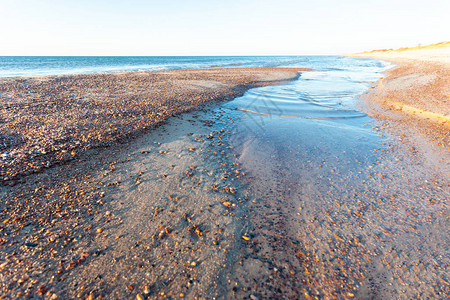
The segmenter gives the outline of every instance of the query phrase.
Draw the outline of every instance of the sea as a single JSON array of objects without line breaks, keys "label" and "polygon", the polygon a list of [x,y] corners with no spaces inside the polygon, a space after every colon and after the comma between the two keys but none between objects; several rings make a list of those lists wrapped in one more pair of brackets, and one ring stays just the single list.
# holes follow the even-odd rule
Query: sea
[{"label": "sea", "polygon": [[[350,58],[335,56],[169,56],[165,57],[149,56],[36,56],[0,56],[0,77],[33,76],[58,75],[65,74],[79,74],[113,72],[142,71],[172,70],[210,68],[240,68],[263,67],[305,67],[317,69],[334,68],[344,65]],[[359,61],[374,61],[372,60],[363,58]],[[375,66],[380,65],[375,63]]]}]

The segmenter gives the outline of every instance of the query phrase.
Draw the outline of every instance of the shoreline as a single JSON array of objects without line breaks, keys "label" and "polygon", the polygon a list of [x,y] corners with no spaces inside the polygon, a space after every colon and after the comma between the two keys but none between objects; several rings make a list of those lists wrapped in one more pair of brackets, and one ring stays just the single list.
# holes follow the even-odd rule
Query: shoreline
[{"label": "shoreline", "polygon": [[0,76],[0,83],[7,81],[18,81],[30,79],[33,80],[38,80],[43,79],[45,80],[62,78],[63,77],[73,77],[96,76],[101,76],[116,75],[120,76],[138,74],[143,74],[164,73],[168,72],[170,73],[187,72],[185,73],[193,72],[191,73],[203,72],[207,73],[208,72],[220,71],[220,72],[245,70],[266,71],[272,70],[273,71],[279,70],[282,71],[308,71],[312,70],[308,68],[286,67],[231,67],[227,68],[223,67],[219,67],[215,68],[198,68],[176,69],[148,70],[119,71],[102,71],[86,73],[64,73],[41,75],[28,75],[6,76]]},{"label": "shoreline", "polygon": [[309,70],[298,68],[241,68],[233,69],[211,69],[144,72],[131,72],[50,76],[27,78],[0,78],[1,123],[0,148],[0,177],[2,183],[14,184],[20,177],[39,172],[56,164],[72,160],[88,149],[107,146],[134,136],[138,136],[168,117],[190,110],[209,101],[221,101],[238,97],[251,88],[295,79],[299,76],[299,72]]}]

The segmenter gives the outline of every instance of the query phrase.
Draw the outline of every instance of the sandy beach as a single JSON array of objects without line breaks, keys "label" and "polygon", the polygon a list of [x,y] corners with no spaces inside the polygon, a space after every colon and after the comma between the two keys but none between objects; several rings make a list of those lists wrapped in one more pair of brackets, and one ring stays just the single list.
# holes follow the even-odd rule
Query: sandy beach
[{"label": "sandy beach", "polygon": [[[313,92],[306,96],[292,92],[296,89],[323,92],[328,88],[334,102],[336,88],[345,85],[347,81],[335,83],[340,77],[331,77],[301,69],[266,69],[262,68],[149,72],[5,79],[0,85],[4,105],[1,125],[9,135],[2,136],[4,158],[2,162],[3,183],[0,187],[0,268],[1,298],[56,299],[212,299],[344,299],[427,298],[446,299],[449,293],[448,252],[448,144],[444,144],[446,123],[412,118],[400,110],[398,120],[388,115],[395,110],[374,95],[388,91],[383,86],[403,87],[402,92],[410,93],[410,85],[396,78],[380,80],[360,102],[362,109],[376,118],[369,118],[365,113],[316,102]],[[279,116],[259,116],[224,104],[253,87],[241,100],[245,108],[256,98],[271,112],[278,112]],[[293,98],[299,114],[314,113],[314,117],[288,119],[270,96],[290,104]],[[435,67],[438,82],[449,80]],[[428,102],[424,101],[422,108],[437,113]],[[38,126],[28,126],[26,120],[33,120]],[[431,83],[427,91],[437,92]],[[441,110],[447,107],[436,100]],[[403,103],[411,100],[395,98]],[[418,72],[410,65],[409,72]],[[46,100],[35,105],[36,99]]]},{"label": "sandy beach", "polygon": [[160,300],[167,299],[218,300],[371,300],[450,299],[450,74],[450,1],[195,1],[130,1],[0,1],[0,192],[0,300],[96,300],[101,299]]},{"label": "sandy beach", "polygon": [[429,153],[430,160],[435,157],[435,165],[439,168],[445,169],[449,175],[450,127],[450,41],[426,46],[420,46],[412,48],[404,48],[396,50],[379,50],[363,53],[355,54],[356,57],[369,57],[392,62],[394,67],[386,73],[386,77],[378,81],[368,93],[362,97],[363,101],[362,108],[375,117],[385,121],[390,128],[411,136],[409,140],[424,151]]}]

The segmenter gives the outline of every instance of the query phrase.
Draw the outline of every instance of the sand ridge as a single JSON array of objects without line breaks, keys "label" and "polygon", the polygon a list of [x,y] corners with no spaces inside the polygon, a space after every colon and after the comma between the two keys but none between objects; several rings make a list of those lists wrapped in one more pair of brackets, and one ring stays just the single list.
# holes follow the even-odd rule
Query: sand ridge
[{"label": "sand ridge", "polygon": [[411,61],[432,62],[441,64],[445,64],[447,67],[450,66],[450,42],[444,42],[425,46],[421,46],[409,48],[392,49],[382,50],[375,50],[367,52],[353,54],[350,56],[361,57],[371,57],[396,62],[401,61],[406,62]]}]

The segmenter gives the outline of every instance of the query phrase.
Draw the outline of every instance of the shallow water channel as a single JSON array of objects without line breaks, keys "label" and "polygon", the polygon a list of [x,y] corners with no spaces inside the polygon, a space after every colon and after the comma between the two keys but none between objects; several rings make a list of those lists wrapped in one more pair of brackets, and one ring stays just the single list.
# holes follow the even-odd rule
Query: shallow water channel
[{"label": "shallow water channel", "polygon": [[230,142],[239,161],[249,174],[247,193],[249,197],[266,203],[265,207],[274,206],[275,216],[266,218],[266,224],[255,224],[256,227],[275,226],[280,234],[300,242],[301,252],[296,254],[302,262],[303,273],[297,277],[306,287],[302,292],[307,297],[340,296],[364,298],[386,298],[443,297],[448,291],[448,274],[446,270],[449,260],[447,253],[448,237],[448,212],[445,199],[449,197],[448,185],[442,174],[425,166],[419,154],[413,152],[395,136],[386,132],[381,124],[360,110],[359,96],[370,88],[388,67],[385,63],[374,60],[333,57],[317,57],[303,63],[301,67],[310,67],[316,71],[302,73],[297,81],[279,85],[253,89],[241,97],[221,105],[235,117]]}]

